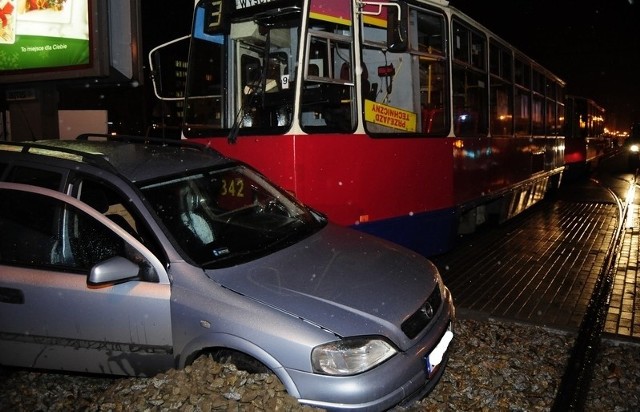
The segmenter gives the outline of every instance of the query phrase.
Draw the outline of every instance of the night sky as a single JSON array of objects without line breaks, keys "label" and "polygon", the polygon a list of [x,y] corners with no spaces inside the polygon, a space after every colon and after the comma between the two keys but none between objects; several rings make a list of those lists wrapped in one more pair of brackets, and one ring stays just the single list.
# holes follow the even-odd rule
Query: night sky
[{"label": "night sky", "polygon": [[640,119],[640,0],[450,0],[450,5],[471,17],[567,82],[567,93],[591,98],[607,110],[608,127],[626,130],[632,121]]}]

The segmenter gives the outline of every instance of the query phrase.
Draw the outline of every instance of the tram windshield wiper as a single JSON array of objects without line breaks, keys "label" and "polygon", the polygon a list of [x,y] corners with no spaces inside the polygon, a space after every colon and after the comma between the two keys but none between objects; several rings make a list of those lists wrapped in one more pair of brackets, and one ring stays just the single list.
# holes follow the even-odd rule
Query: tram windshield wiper
[{"label": "tram windshield wiper", "polygon": [[261,65],[258,78],[249,82],[251,85],[244,86],[249,88],[245,93],[246,95],[237,113],[233,124],[227,139],[230,144],[234,144],[237,142],[240,126],[248,107],[249,107],[259,102],[257,100],[260,96],[260,107],[264,107],[265,98],[264,91],[265,93],[267,70],[268,52],[270,48],[270,30],[268,30],[266,34],[266,41],[264,49],[267,56],[264,60],[266,63]]}]

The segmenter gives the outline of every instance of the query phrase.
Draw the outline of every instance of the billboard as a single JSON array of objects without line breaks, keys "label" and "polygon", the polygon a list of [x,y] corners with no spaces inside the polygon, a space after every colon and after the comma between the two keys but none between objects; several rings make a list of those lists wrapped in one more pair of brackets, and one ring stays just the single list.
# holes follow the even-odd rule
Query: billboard
[{"label": "billboard", "polygon": [[47,80],[109,75],[109,54],[108,21],[106,1],[92,0],[0,0],[0,83]]}]

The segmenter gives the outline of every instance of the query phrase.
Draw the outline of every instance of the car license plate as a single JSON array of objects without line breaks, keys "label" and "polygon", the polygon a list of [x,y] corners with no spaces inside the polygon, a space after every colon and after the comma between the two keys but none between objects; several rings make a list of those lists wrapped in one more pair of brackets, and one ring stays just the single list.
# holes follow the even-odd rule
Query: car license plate
[{"label": "car license plate", "polygon": [[429,355],[425,356],[426,370],[427,374],[430,379],[438,366],[442,361],[447,350],[449,345],[453,338],[453,334],[451,330],[447,330],[439,342]]}]

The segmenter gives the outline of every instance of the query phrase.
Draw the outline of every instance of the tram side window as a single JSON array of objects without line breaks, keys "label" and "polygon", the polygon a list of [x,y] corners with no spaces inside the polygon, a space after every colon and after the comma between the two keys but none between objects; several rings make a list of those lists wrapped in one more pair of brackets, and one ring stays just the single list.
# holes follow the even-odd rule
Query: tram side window
[{"label": "tram side window", "polygon": [[544,135],[544,119],[544,97],[534,93],[532,99],[532,109],[531,118],[532,130],[532,134],[537,135]]},{"label": "tram side window", "polygon": [[551,79],[545,78],[546,111],[545,130],[545,135],[558,135],[556,113],[557,110],[556,105],[556,90],[554,86],[555,82]]},{"label": "tram side window", "polygon": [[513,133],[513,108],[512,92],[513,88],[511,84],[499,78],[492,78],[491,85],[491,134],[494,136],[511,136]]},{"label": "tram side window", "polygon": [[471,62],[472,66],[483,70],[487,67],[485,67],[486,52],[485,54],[486,43],[483,37],[473,32],[471,34],[471,47],[470,51],[471,57]]},{"label": "tram side window", "polygon": [[417,52],[430,54],[428,55],[445,56],[445,47],[446,47],[443,21],[440,15],[418,11],[415,15],[417,23],[417,39],[415,47],[413,47]]},{"label": "tram side window", "polygon": [[448,78],[446,60],[446,41],[444,17],[438,13],[410,8],[403,18],[409,19],[408,48],[405,52],[397,53],[387,52],[386,26],[377,20],[365,21],[363,28],[363,42],[362,61],[367,70],[367,81],[369,85],[363,88],[365,127],[369,133],[386,137],[414,134],[432,136],[444,136],[449,133],[450,123],[447,107],[449,106]]},{"label": "tram side window", "polygon": [[564,130],[566,119],[565,115],[566,111],[565,104],[561,101],[563,100],[559,100],[558,102],[557,100],[556,111],[557,126],[556,130],[557,130],[556,134],[560,134],[562,130]]},{"label": "tram side window", "polygon": [[598,106],[594,102],[592,107],[593,111],[593,125],[592,123],[593,131],[592,129],[593,136],[601,136],[604,132],[604,110]]},{"label": "tram side window", "polygon": [[459,62],[470,63],[469,44],[469,30],[465,27],[458,24],[454,24],[454,37],[453,58]]},{"label": "tram side window", "polygon": [[416,12],[417,26],[417,47],[420,77],[420,103],[421,107],[420,116],[420,132],[432,136],[440,136],[448,134],[449,124],[447,112],[448,102],[446,67],[444,59],[445,42],[444,25],[441,16],[424,12]]},{"label": "tram side window", "polygon": [[502,78],[511,82],[513,71],[513,57],[511,51],[507,48],[492,41],[490,47],[490,70],[491,74]]},{"label": "tram side window", "polygon": [[478,136],[487,134],[487,124],[486,120],[488,110],[486,101],[487,97],[486,76],[483,74],[463,68],[454,66],[453,75],[453,98],[454,120],[454,131],[457,137],[467,137]]},{"label": "tram side window", "polygon": [[428,135],[439,136],[447,135],[449,130],[449,122],[446,108],[449,100],[445,81],[446,77],[444,63],[439,61],[435,62],[420,60],[420,81],[421,93],[420,97],[421,107],[421,132]]},{"label": "tram side window", "polygon": [[546,130],[546,134],[552,136],[556,136],[561,134],[564,126],[563,123],[564,122],[563,113],[561,109],[562,102],[564,98],[562,88],[555,80],[546,77],[546,82],[545,89],[546,87],[547,109]]},{"label": "tram side window", "polygon": [[556,116],[557,107],[556,103],[554,99],[547,98],[546,111],[546,123],[545,121],[546,129],[546,135],[552,136],[553,135],[558,135],[559,133]]},{"label": "tram side window", "polygon": [[494,136],[511,136],[513,133],[513,85],[511,81],[513,61],[511,53],[504,47],[493,42],[490,44],[490,67],[491,77],[490,110],[490,122],[491,134]]},{"label": "tram side window", "polygon": [[356,114],[355,95],[353,38],[349,32],[350,28],[338,26],[334,23],[319,21],[312,24],[314,28],[309,30],[306,37],[308,51],[305,60],[303,74],[304,78],[301,101],[300,120],[303,130],[310,133],[331,131],[352,132],[355,128]]},{"label": "tram side window", "polygon": [[532,133],[535,135],[545,135],[545,100],[544,96],[545,88],[545,76],[537,70],[533,70],[532,75],[532,87],[533,91],[532,102]]},{"label": "tram side window", "polygon": [[529,64],[524,62],[520,59],[515,59],[515,83],[525,88],[530,89],[531,87],[531,68]]},{"label": "tram side window", "polygon": [[530,135],[530,117],[531,119],[530,108],[531,104],[530,99],[530,91],[527,89],[523,89],[520,87],[516,87],[515,98],[515,135]]},{"label": "tram side window", "polygon": [[515,110],[514,114],[515,120],[515,135],[531,135],[531,93],[530,89],[531,83],[531,69],[530,65],[517,58],[515,64],[515,79],[516,83],[515,100]]},{"label": "tram side window", "polygon": [[[459,137],[486,135],[488,131],[487,120],[488,116],[487,97],[487,75],[484,63],[487,59],[484,55],[486,48],[485,44],[486,40],[480,41],[481,36],[467,27],[455,21],[453,25],[454,40],[453,93],[454,133]],[[482,56],[477,56],[478,52],[482,52]]]}]

